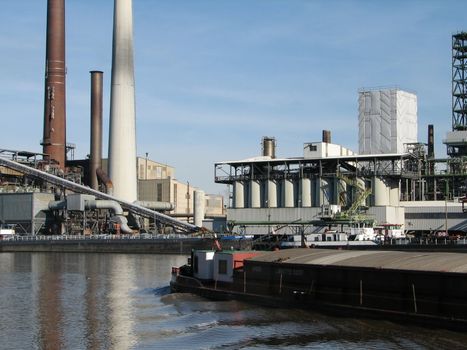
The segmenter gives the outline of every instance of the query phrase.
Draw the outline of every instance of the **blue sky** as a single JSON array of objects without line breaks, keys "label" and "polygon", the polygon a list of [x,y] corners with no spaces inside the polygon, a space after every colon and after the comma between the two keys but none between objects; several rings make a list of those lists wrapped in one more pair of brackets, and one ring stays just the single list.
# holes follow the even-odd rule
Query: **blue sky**
[{"label": "blue sky", "polygon": [[[434,123],[437,157],[445,156],[445,147],[440,143],[451,126],[451,34],[467,28],[467,1],[394,1],[203,0],[133,0],[134,18],[138,154],[174,166],[178,180],[198,186],[211,193],[224,193],[225,186],[213,184],[213,165],[215,161],[241,159],[260,154],[262,136],[275,136],[278,144],[277,154],[281,157],[301,156],[303,142],[321,140],[321,129],[331,129],[333,142],[358,150],[358,113],[357,94],[359,87],[396,86],[416,93],[418,97],[419,141],[426,142],[427,124]],[[2,136],[1,148],[41,151],[46,12],[46,0],[3,1],[0,16],[0,48]],[[76,158],[84,157],[89,151],[89,70],[104,70],[104,125],[104,157],[107,153],[113,0],[67,0],[67,141],[77,145]]]}]

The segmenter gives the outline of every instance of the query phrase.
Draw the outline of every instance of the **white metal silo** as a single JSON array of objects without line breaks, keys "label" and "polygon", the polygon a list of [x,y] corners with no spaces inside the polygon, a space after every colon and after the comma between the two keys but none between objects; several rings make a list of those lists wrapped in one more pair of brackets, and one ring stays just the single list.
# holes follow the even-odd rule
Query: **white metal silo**
[{"label": "white metal silo", "polygon": [[391,206],[395,206],[398,207],[400,203],[400,192],[399,183],[396,181],[395,181],[391,183],[389,191],[390,191],[389,195],[390,203]]},{"label": "white metal silo", "polygon": [[261,207],[261,203],[260,198],[261,200],[260,193],[261,193],[260,188],[260,184],[259,182],[255,180],[251,180],[250,182],[250,186],[249,190],[250,194],[250,207],[253,208],[259,208]]},{"label": "white metal silo", "polygon": [[294,207],[294,184],[293,180],[289,179],[284,179],[283,182],[282,194],[283,198],[283,206],[287,208],[291,208]]},{"label": "white metal silo", "polygon": [[276,208],[278,204],[277,201],[277,186],[275,181],[273,180],[266,180],[267,182],[267,199],[268,203],[267,207],[272,208]]},{"label": "white metal silo", "polygon": [[373,183],[374,205],[377,206],[385,206],[389,205],[390,201],[389,199],[390,193],[389,187],[387,183],[381,178],[377,177],[373,177]]},{"label": "white metal silo", "polygon": [[301,206],[304,207],[311,207],[312,205],[312,198],[311,183],[311,179],[309,178],[303,178],[300,180],[301,184]]},{"label": "white metal silo", "polygon": [[234,204],[234,208],[240,209],[245,207],[244,192],[244,186],[242,182],[240,181],[235,181],[233,186],[234,188],[233,192],[234,196],[233,200]]}]

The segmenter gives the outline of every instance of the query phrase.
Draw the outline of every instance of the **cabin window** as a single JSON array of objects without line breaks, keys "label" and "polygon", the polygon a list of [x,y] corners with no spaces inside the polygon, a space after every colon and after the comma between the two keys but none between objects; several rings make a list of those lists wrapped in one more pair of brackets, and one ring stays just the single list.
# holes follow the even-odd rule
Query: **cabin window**
[{"label": "cabin window", "polygon": [[310,150],[311,151],[317,151],[317,145],[311,145],[309,146]]},{"label": "cabin window", "polygon": [[227,274],[227,260],[219,260],[218,265],[218,273],[221,274]]}]

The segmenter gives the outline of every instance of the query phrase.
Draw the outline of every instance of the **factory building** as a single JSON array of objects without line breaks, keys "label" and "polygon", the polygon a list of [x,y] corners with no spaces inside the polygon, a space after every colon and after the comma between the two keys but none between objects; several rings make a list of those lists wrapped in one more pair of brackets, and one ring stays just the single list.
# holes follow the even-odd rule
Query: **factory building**
[{"label": "factory building", "polygon": [[359,93],[358,101],[359,103],[359,154],[405,153],[405,144],[417,143],[417,97],[415,94],[401,90],[397,88],[390,88],[386,89],[362,89]]},{"label": "factory building", "polygon": [[[194,200],[194,193],[197,191],[202,192],[200,188],[193,186],[188,182],[182,182],[176,179],[175,174],[175,168],[169,165],[157,162],[146,157],[136,157],[137,171],[137,201],[143,204],[150,205],[151,202],[158,202],[171,203],[174,209],[169,212],[169,215],[180,217],[182,219],[190,218],[193,216]],[[222,195],[210,194],[205,194],[204,205],[205,212],[204,215],[208,217],[220,217],[224,216],[224,201]],[[69,161],[68,165],[72,167],[78,167],[83,169],[84,179],[88,179],[89,169],[89,161],[87,160],[79,160]],[[108,159],[105,158],[102,161],[102,169],[107,169]]]},{"label": "factory building", "polygon": [[[329,131],[324,131],[323,141],[305,143],[302,157],[275,158],[265,154],[261,156],[235,161],[220,162],[215,164],[215,182],[228,184],[231,189],[231,202],[227,211],[227,220],[231,225],[240,227],[247,233],[269,233],[273,227],[280,227],[285,232],[290,230],[286,226],[305,226],[309,232],[319,231],[322,227],[314,227],[322,217],[329,216],[341,210],[362,207],[369,207],[368,215],[381,223],[404,224],[404,209],[399,206],[400,190],[399,183],[404,174],[400,165],[404,160],[404,156],[400,154],[372,155],[358,155],[346,148],[330,142]],[[386,177],[388,168],[392,170],[391,178]],[[269,142],[265,137],[262,142]],[[358,214],[355,209],[354,216]]]},{"label": "factory building", "polygon": [[[227,221],[231,228],[248,233],[270,233],[279,230],[284,233],[316,233],[332,227],[362,223],[374,225],[395,225],[416,234],[447,232],[465,235],[467,231],[466,196],[466,167],[462,158],[456,157],[437,159],[434,155],[434,132],[432,124],[428,128],[428,143],[417,142],[417,97],[413,94],[396,88],[386,89],[366,89],[359,92],[359,154],[331,142],[330,131],[323,131],[322,141],[304,143],[303,155],[285,158],[275,158],[275,138],[263,137],[263,152],[261,156],[240,160],[219,162],[215,164],[215,182],[229,185],[231,199],[227,211]],[[459,132],[459,120],[464,120],[458,117],[454,129],[457,136]],[[453,144],[448,144],[448,149],[454,149]],[[457,150],[465,147],[456,144]]]}]

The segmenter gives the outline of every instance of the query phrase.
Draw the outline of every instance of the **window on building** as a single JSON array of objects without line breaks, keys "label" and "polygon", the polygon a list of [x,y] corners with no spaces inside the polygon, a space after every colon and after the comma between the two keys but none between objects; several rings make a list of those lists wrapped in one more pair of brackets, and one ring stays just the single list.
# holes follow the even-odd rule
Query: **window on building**
[{"label": "window on building", "polygon": [[174,196],[173,200],[176,205],[177,201],[177,184],[174,184],[174,189],[173,193],[174,191]]},{"label": "window on building", "polygon": [[227,274],[227,260],[223,260],[223,259],[218,261],[218,273],[221,274]]},{"label": "window on building", "polygon": [[310,145],[309,148],[310,146],[310,151],[317,151],[317,145]]},{"label": "window on building", "polygon": [[164,200],[162,198],[162,184],[160,183],[158,184],[157,185],[157,190],[156,197],[156,201],[160,201]]}]

